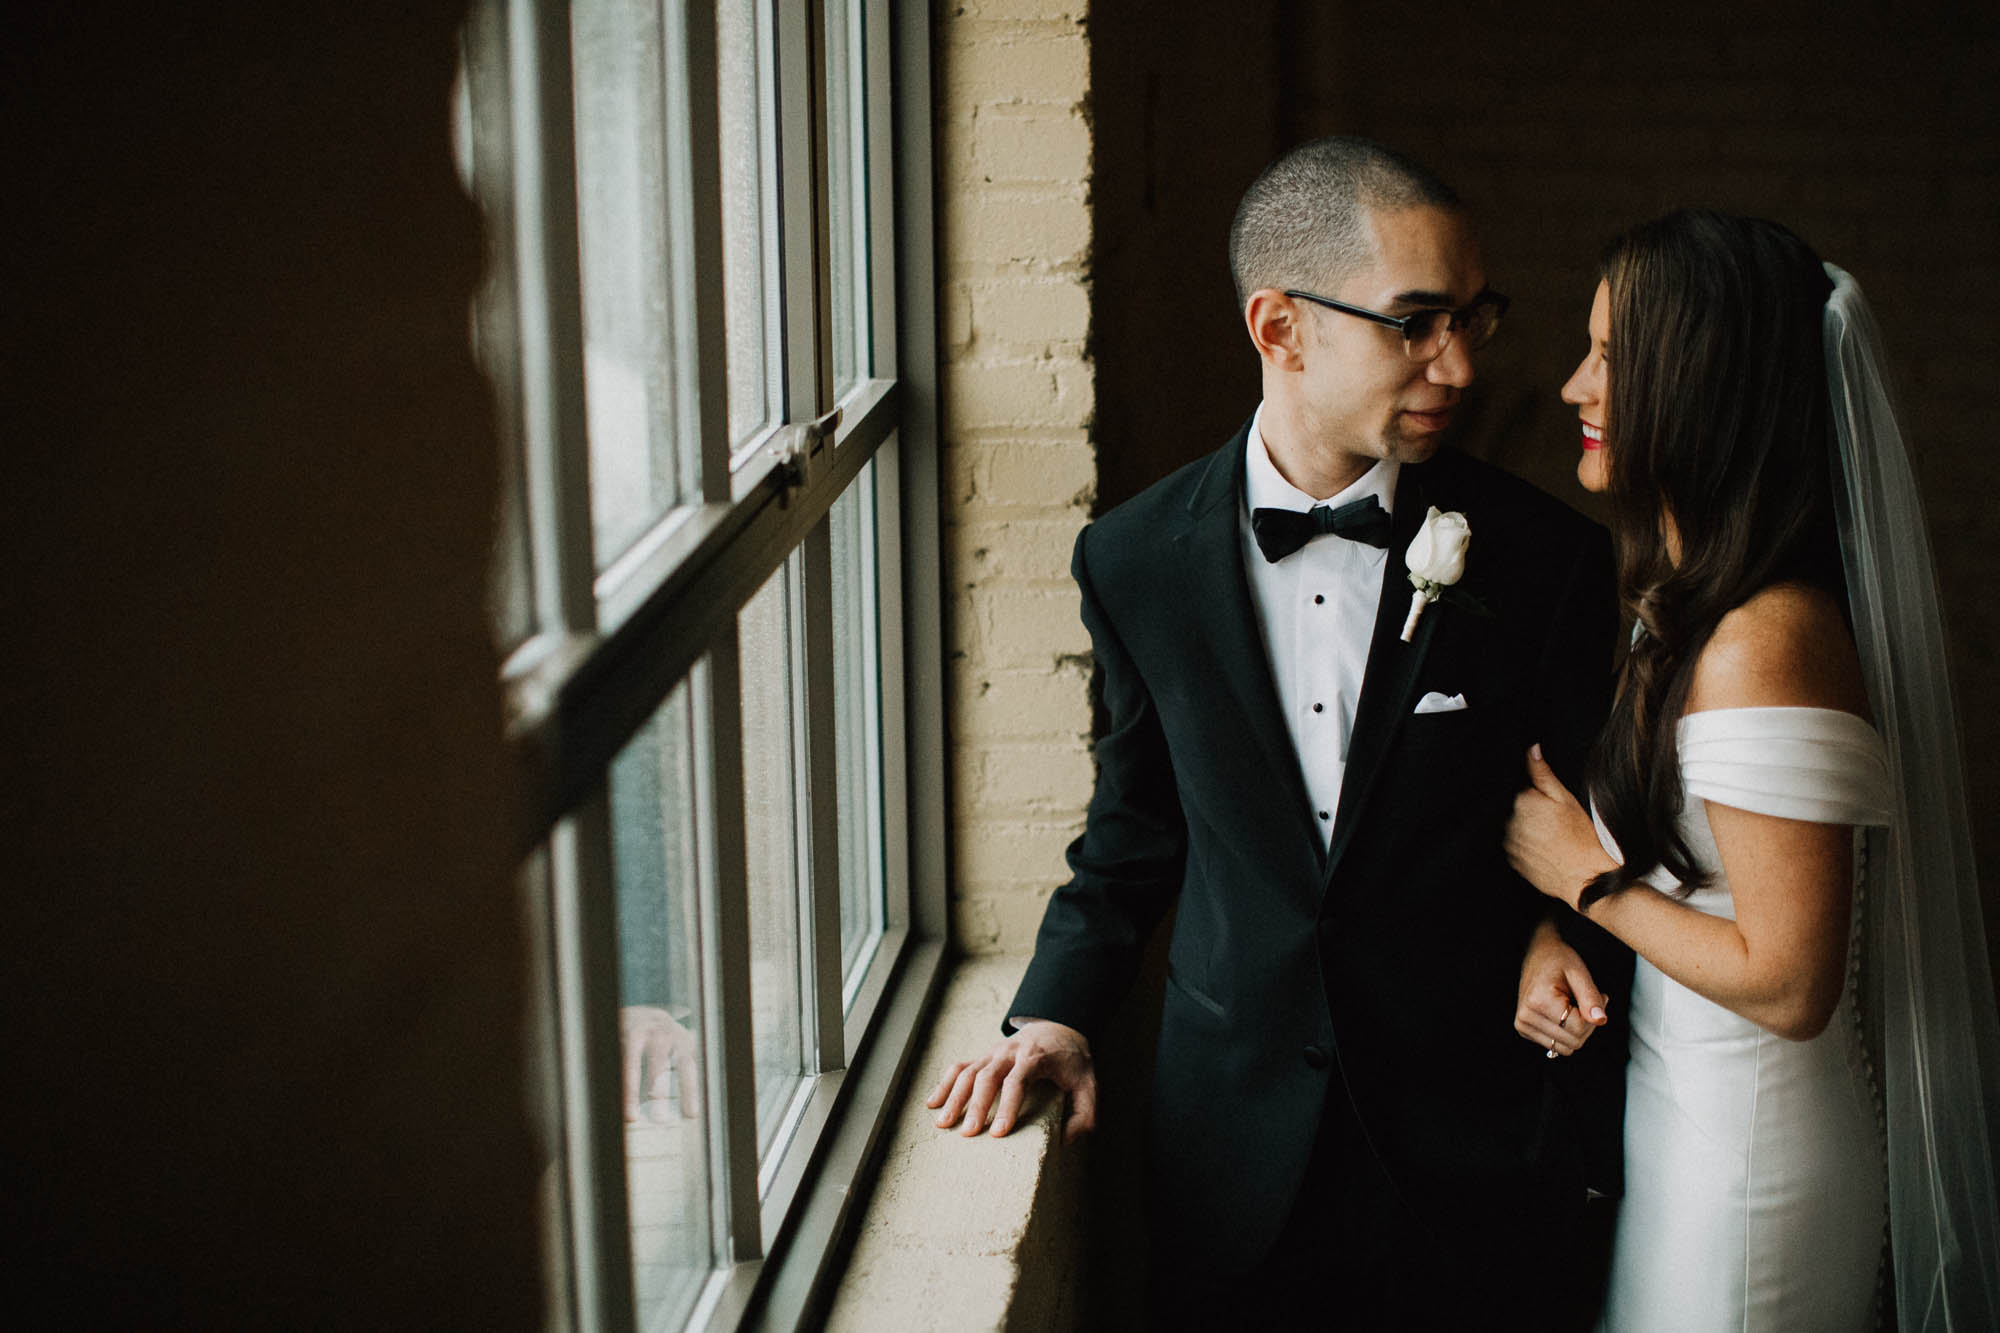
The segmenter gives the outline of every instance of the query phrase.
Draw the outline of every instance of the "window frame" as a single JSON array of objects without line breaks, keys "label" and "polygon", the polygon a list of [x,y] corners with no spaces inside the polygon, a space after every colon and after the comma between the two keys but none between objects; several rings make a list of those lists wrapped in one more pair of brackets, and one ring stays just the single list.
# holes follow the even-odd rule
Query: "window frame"
[{"label": "window frame", "polygon": [[[800,1327],[824,1312],[940,978],[945,940],[944,753],[928,10],[920,5],[861,0],[864,121],[871,363],[841,403],[834,404],[823,0],[800,6],[759,0],[771,28],[779,146],[778,197],[764,212],[778,227],[782,382],[779,424],[731,470],[722,321],[693,315],[723,309],[715,5],[663,2],[668,121],[668,192],[689,245],[674,261],[677,347],[694,352],[676,407],[699,448],[699,501],[675,511],[599,573],[592,555],[568,5],[496,0],[474,17],[502,42],[509,140],[497,248],[512,259],[518,364],[513,394],[525,444],[523,524],[538,625],[504,662],[509,737],[523,772],[519,856],[550,859],[548,944],[563,1121],[556,1150],[565,1184],[556,1304],[575,1328],[635,1327],[620,1078],[617,915],[605,784],[613,759],[682,680],[689,681],[695,765],[706,772],[695,811],[705,1006],[713,1025],[705,1050],[714,1235],[721,1253],[688,1329]],[[752,1058],[737,612],[795,551],[803,574],[804,871],[810,1001],[803,1008],[809,1069],[788,1142],[759,1164]],[[850,988],[842,974],[829,513],[843,493],[870,483],[881,527],[876,544],[884,929],[873,960]]]}]

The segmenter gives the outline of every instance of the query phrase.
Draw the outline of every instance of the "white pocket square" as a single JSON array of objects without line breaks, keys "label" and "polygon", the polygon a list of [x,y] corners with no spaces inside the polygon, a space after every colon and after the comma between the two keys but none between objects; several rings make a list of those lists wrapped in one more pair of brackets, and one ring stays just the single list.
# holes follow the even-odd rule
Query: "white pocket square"
[{"label": "white pocket square", "polygon": [[1463,694],[1446,695],[1436,692],[1431,692],[1424,695],[1418,702],[1413,711],[1413,715],[1456,711],[1468,709],[1468,704]]}]

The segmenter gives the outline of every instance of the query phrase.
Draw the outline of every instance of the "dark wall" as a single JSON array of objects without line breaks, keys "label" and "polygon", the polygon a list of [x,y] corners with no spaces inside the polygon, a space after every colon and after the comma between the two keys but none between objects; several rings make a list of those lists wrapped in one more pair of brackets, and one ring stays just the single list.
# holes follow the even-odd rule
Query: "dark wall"
[{"label": "dark wall", "polygon": [[6,555],[0,875],[10,903],[0,966],[7,1094],[0,1167],[8,1323],[21,1327],[528,1327],[540,1323],[535,1160],[523,1100],[521,907],[512,885],[509,765],[484,605],[498,464],[489,392],[468,355],[467,306],[483,260],[479,223],[450,166],[449,110],[458,4],[10,5],[0,52],[7,214],[0,547]]},{"label": "dark wall", "polygon": [[1249,0],[1232,4],[1099,2],[1090,9],[1092,125],[1092,345],[1095,361],[1099,512],[1216,446],[1248,416],[1260,395],[1257,365],[1236,311],[1227,262],[1227,232],[1239,196],[1290,136],[1287,110],[1271,92],[1289,38],[1281,21],[1291,7],[1280,0]]}]

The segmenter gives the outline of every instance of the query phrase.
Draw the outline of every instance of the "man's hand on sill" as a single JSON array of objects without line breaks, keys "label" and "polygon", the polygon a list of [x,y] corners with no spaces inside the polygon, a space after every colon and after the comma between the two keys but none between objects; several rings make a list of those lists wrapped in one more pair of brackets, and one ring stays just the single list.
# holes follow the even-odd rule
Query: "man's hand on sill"
[{"label": "man's hand on sill", "polygon": [[1073,1142],[1095,1126],[1096,1081],[1087,1039],[1075,1029],[1049,1020],[1015,1019],[1016,1031],[979,1059],[952,1063],[925,1103],[940,1112],[935,1124],[947,1129],[964,1120],[959,1132],[968,1138],[982,1133],[991,1110],[993,1136],[1004,1137],[1019,1119],[1023,1099],[1032,1084],[1046,1081],[1070,1096],[1070,1111],[1064,1126],[1064,1142]]}]

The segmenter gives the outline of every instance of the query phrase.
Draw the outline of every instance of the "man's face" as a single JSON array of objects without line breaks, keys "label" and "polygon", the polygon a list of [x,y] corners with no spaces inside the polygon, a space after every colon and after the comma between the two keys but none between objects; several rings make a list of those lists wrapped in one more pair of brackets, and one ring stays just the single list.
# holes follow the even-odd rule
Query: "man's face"
[{"label": "man's face", "polygon": [[[1300,303],[1304,311],[1305,403],[1314,447],[1355,458],[1421,462],[1431,457],[1452,417],[1462,391],[1473,379],[1471,356],[1462,338],[1454,337],[1437,357],[1425,363],[1410,360],[1395,329],[1337,311]],[[1485,279],[1478,247],[1465,220],[1455,213],[1428,206],[1374,213],[1370,220],[1376,244],[1375,262],[1352,273],[1327,295],[1388,315],[1401,316],[1425,309],[1466,307],[1484,290]]]}]

